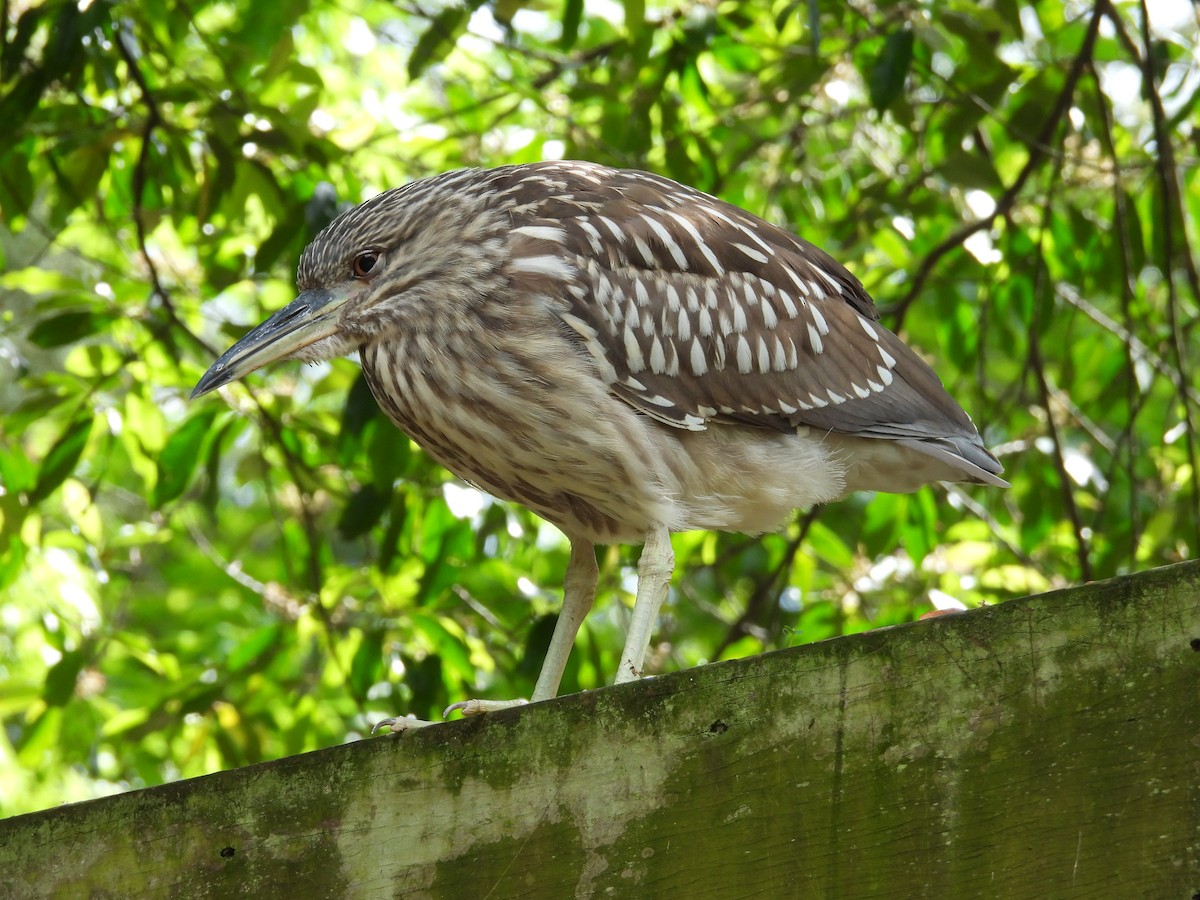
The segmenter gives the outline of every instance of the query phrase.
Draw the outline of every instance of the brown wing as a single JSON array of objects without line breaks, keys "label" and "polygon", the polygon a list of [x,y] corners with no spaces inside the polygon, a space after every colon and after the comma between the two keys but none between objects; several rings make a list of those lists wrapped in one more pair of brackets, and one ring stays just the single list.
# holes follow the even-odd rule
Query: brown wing
[{"label": "brown wing", "polygon": [[701,431],[711,423],[736,422],[785,431],[804,426],[856,436],[896,440],[949,461],[977,479],[1001,484],[999,463],[985,450],[969,417],[947,393],[934,372],[896,336],[880,325],[874,303],[856,278],[822,250],[730,204],[657,176],[579,163],[545,163],[536,176],[539,200],[528,205],[529,217],[514,222],[513,253],[517,259],[538,260],[548,274],[559,265],[568,307],[561,317],[577,335],[615,394],[657,420],[676,427]]}]

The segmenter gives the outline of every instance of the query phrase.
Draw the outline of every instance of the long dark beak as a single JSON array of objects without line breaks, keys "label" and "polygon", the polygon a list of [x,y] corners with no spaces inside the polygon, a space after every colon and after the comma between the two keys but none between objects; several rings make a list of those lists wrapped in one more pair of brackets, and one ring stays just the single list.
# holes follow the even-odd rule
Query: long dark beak
[{"label": "long dark beak", "polygon": [[197,384],[190,396],[194,399],[236,380],[270,363],[290,356],[317,341],[337,333],[338,309],[356,292],[351,282],[343,288],[307,290],[299,294],[293,301],[249,332],[225,352],[208,370]]}]

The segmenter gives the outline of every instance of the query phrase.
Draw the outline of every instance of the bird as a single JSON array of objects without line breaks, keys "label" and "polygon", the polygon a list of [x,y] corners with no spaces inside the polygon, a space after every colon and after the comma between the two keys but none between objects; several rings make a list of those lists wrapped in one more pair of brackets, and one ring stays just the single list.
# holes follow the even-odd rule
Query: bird
[{"label": "bird", "polygon": [[[522,504],[563,531],[570,544],[562,607],[529,703],[554,698],[580,626],[593,606],[597,584],[596,544],[641,544],[635,601],[614,684],[641,677],[651,637],[673,575],[672,532],[714,530],[758,534],[780,529],[797,510],[835,501],[855,491],[910,492],[935,481],[1004,486],[1003,467],[929,365],[881,322],[877,307],[858,278],[817,246],[728,202],[656,174],[581,161],[559,160],[446,172],[379,193],[336,217],[302,252],[297,271],[298,296],[235,343],[202,376],[191,396],[197,398],[280,359],[320,361],[357,352],[370,391],[389,419],[451,473],[495,497]],[[528,701],[475,699],[457,702],[444,712],[485,713]],[[398,716],[379,725],[401,732],[430,723]]]}]

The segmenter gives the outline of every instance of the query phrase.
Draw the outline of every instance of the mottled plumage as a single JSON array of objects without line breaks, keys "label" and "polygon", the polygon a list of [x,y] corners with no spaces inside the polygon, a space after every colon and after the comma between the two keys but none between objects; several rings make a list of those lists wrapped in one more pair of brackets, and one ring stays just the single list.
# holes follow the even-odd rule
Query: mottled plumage
[{"label": "mottled plumage", "polygon": [[669,531],[709,528],[757,533],[779,527],[796,508],[837,499],[854,490],[909,491],[934,480],[1003,484],[1000,465],[931,369],[879,321],[875,306],[856,277],[815,246],[718,199],[657,176],[578,162],[547,163],[453,172],[381,194],[340,216],[304,251],[299,268],[300,297],[218,360],[196,389],[200,394],[284,355],[320,360],[358,349],[372,392],[392,420],[453,473],[501,498],[521,502],[561,528],[573,542],[563,614],[533,699],[553,697],[578,626],[596,589],[593,542],[646,542],[634,620],[617,681],[639,675],[650,632],[671,575]]}]

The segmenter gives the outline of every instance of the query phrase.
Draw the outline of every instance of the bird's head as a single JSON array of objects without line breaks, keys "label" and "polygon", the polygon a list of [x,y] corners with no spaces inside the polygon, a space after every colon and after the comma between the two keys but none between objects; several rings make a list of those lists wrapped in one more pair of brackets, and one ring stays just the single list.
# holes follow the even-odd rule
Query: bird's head
[{"label": "bird's head", "polygon": [[462,178],[472,170],[462,170],[385,192],[343,213],[323,230],[303,252],[298,269],[299,296],[232,345],[201,378],[190,396],[199,397],[277,360],[296,358],[314,362],[344,355],[402,330],[410,333],[452,326],[469,305],[495,291],[501,276],[507,215],[490,200],[486,180]]}]

